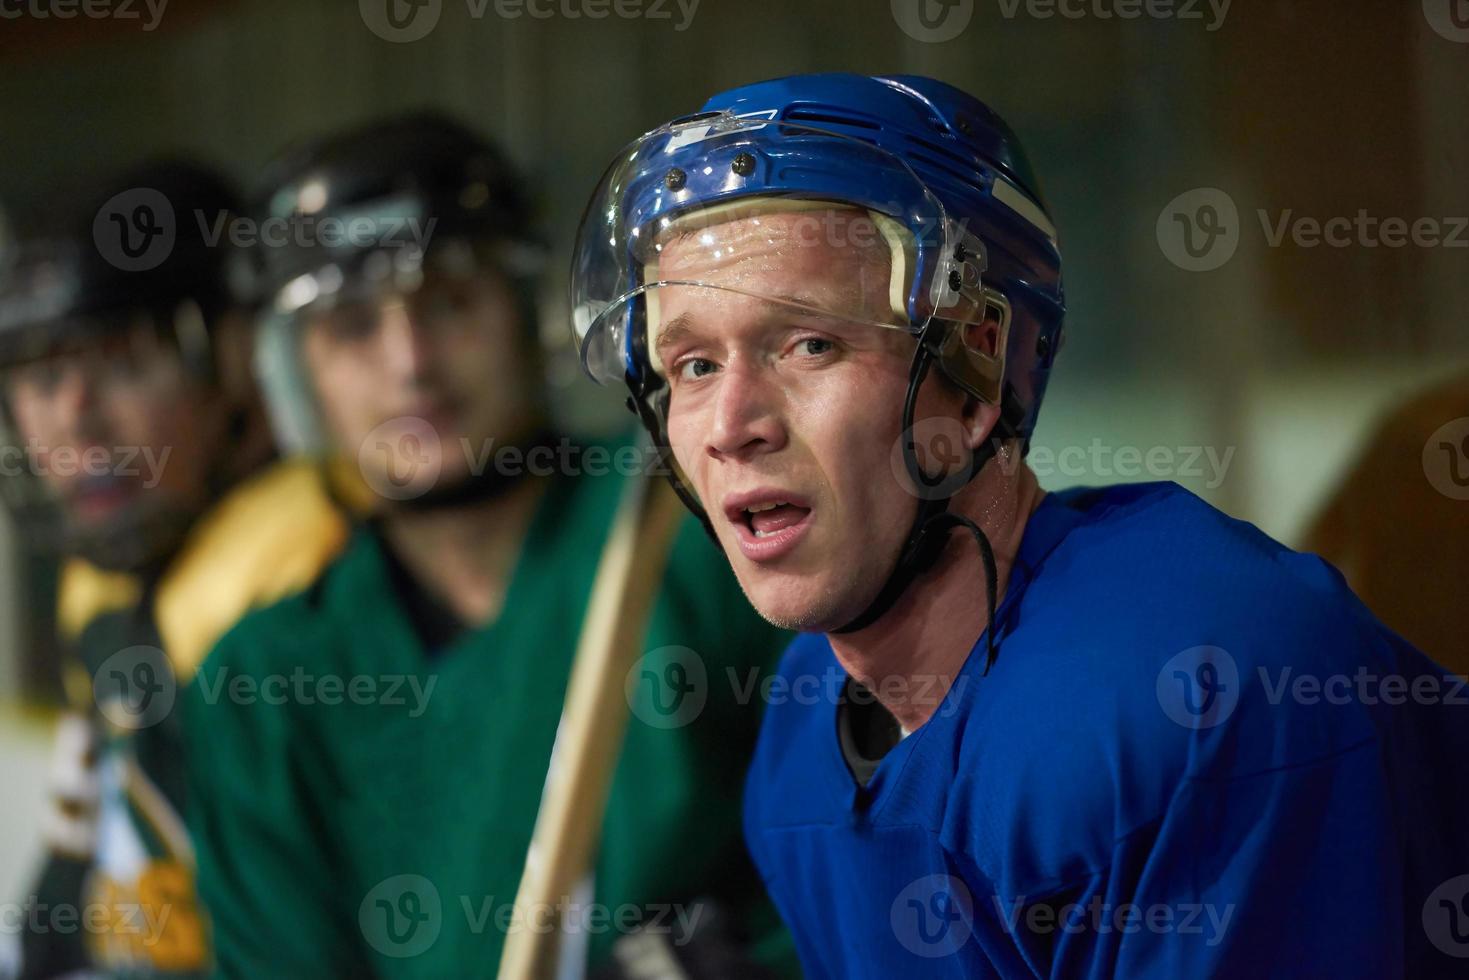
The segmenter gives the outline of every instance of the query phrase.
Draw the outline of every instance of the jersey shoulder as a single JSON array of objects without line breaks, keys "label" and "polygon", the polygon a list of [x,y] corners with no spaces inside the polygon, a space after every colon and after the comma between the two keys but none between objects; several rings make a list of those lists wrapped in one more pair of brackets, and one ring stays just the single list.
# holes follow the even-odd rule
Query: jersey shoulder
[{"label": "jersey shoulder", "polygon": [[1248,522],[1231,517],[1174,483],[1154,483],[1063,491],[1056,500],[1076,513],[1075,525],[1042,561],[1022,604],[1060,603],[1070,621],[1088,620],[1098,642],[1134,643],[1140,648],[1182,643],[1232,646],[1231,655],[1245,667],[1293,665],[1328,668],[1364,651],[1334,649],[1331,640],[1345,634],[1361,641],[1353,647],[1375,647],[1385,629],[1355,597],[1340,574],[1320,557],[1292,550]]},{"label": "jersey shoulder", "polygon": [[[986,678],[967,670],[955,732],[956,771],[947,827],[956,842],[1012,885],[1042,880],[1044,860],[1104,860],[1113,842],[1160,818],[1187,783],[1241,780],[1333,759],[1411,720],[1390,715],[1346,684],[1361,673],[1416,675],[1434,666],[1371,616],[1330,566],[1315,556],[1294,552],[1249,524],[1229,517],[1175,484],[1065,491],[1052,503],[1072,508],[1072,526],[1039,563],[1001,633],[998,662]],[[1024,849],[988,833],[977,817],[1006,814],[1026,829]],[[1014,854],[1039,855],[1037,867],[1018,867]],[[1329,701],[1320,695],[1325,686],[1346,696]]]},{"label": "jersey shoulder", "polygon": [[[1379,673],[1421,669],[1427,662],[1372,615],[1352,593],[1338,572],[1317,556],[1295,552],[1248,523],[1230,517],[1173,483],[1065,492],[1055,502],[1075,510],[1074,524],[1040,562],[1001,633],[1001,660],[1009,660],[1006,682],[1019,685],[1021,701],[1033,697],[1036,684],[1050,689],[1060,704],[1093,705],[1072,715],[1072,725],[1096,725],[1098,738],[1120,728],[1145,730],[1165,743],[1193,743],[1202,731],[1251,725],[1273,732],[1274,742],[1257,742],[1245,732],[1229,756],[1237,768],[1289,764],[1371,734],[1367,712],[1345,710],[1323,719],[1310,704],[1278,696],[1279,683],[1304,674],[1320,678],[1366,670]],[[1261,693],[1269,723],[1247,711]],[[1192,716],[1212,690],[1208,717]],[[1231,719],[1221,714],[1226,703],[1242,716]],[[1190,749],[1191,763],[1203,759]]]},{"label": "jersey shoulder", "polygon": [[203,518],[160,583],[154,611],[164,646],[181,681],[186,681],[215,643],[243,614],[308,586],[341,550],[349,534],[349,519],[331,499],[315,465],[302,459],[279,462],[235,488]]}]

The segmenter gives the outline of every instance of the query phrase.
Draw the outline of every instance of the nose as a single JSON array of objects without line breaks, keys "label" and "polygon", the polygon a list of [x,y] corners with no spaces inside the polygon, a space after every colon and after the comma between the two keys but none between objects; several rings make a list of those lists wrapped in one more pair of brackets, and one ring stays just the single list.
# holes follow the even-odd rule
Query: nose
[{"label": "nose", "polygon": [[399,298],[384,304],[381,313],[382,321],[379,334],[383,363],[393,379],[414,384],[424,376],[430,359],[428,332],[413,313],[409,304]]},{"label": "nose", "polygon": [[713,419],[707,439],[707,452],[718,461],[738,461],[778,450],[786,444],[787,438],[780,410],[782,396],[779,388],[768,376],[769,372],[747,359],[736,358],[727,366],[716,393]]},{"label": "nose", "polygon": [[80,438],[85,428],[89,428],[97,401],[98,377],[94,366],[78,362],[65,364],[61,369],[50,398],[49,413],[57,432],[73,439]]}]

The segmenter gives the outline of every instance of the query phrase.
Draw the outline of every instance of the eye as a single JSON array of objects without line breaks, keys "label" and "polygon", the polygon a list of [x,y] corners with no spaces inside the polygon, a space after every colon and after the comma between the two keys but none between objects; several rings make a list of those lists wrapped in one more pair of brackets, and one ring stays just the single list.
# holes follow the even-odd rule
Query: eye
[{"label": "eye", "polygon": [[681,362],[677,367],[677,377],[683,381],[691,381],[704,376],[713,372],[716,366],[713,361],[703,358],[692,357]]},{"label": "eye", "polygon": [[60,357],[48,357],[23,364],[12,369],[12,378],[20,385],[46,395],[52,394],[61,381],[65,368]]},{"label": "eye", "polygon": [[831,340],[820,337],[808,337],[798,341],[796,345],[798,352],[811,356],[818,356],[830,352],[835,346]]},{"label": "eye", "polygon": [[350,302],[341,304],[331,309],[324,317],[323,324],[329,336],[334,340],[347,343],[363,341],[376,334],[379,319],[378,311],[372,304],[364,302]]}]

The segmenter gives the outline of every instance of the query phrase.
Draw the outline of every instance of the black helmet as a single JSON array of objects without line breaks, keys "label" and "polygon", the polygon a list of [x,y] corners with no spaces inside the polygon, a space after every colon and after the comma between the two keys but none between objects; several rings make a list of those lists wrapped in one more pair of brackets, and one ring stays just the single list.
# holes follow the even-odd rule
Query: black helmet
[{"label": "black helmet", "polygon": [[[180,160],[160,160],[124,173],[45,236],[17,241],[0,258],[0,368],[11,368],[58,353],[85,352],[108,358],[101,346],[147,335],[175,351],[187,372],[211,385],[216,380],[215,327],[236,302],[229,280],[230,224],[238,213],[237,197],[224,179],[200,165]],[[133,569],[163,558],[176,546],[196,516],[197,501],[185,505],[152,500],[102,527],[74,534],[52,494],[28,467],[0,478],[1,494],[31,544],[38,549],[76,551],[106,567]],[[11,462],[26,457],[11,414],[8,396],[0,399],[0,443]],[[244,458],[236,445],[220,456]]]},{"label": "black helmet", "polygon": [[387,288],[407,295],[416,291],[426,270],[436,268],[459,277],[490,268],[508,280],[527,334],[536,328],[535,291],[543,253],[534,236],[531,204],[517,174],[501,150],[458,123],[434,112],[420,112],[330,135],[288,152],[267,168],[251,214],[256,223],[251,258],[252,300],[257,306],[256,370],[279,445],[289,451],[321,454],[331,449],[299,351],[300,330],[308,313]]},{"label": "black helmet", "polygon": [[7,259],[0,262],[0,364],[33,358],[58,343],[85,342],[89,335],[110,331],[145,314],[174,334],[188,353],[207,353],[207,335],[220,314],[232,305],[228,227],[240,208],[236,194],[218,174],[192,162],[162,159],[130,171],[109,184],[109,192],[89,202],[62,223],[59,233],[14,244]]},{"label": "black helmet", "polygon": [[[280,293],[299,278],[332,268],[340,277],[349,276],[376,251],[391,250],[420,260],[433,239],[476,238],[531,247],[531,207],[518,178],[503,153],[465,127],[437,113],[421,112],[358,128],[306,144],[286,154],[267,169],[252,217],[257,223],[252,296],[261,301],[281,300],[288,307],[292,300]],[[319,288],[305,294],[315,299]]]}]

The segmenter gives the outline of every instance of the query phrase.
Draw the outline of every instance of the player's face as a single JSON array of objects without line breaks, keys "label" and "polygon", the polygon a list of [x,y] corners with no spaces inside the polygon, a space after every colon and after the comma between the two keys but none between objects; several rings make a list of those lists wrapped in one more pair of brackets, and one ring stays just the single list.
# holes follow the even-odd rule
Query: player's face
[{"label": "player's face", "polygon": [[[519,317],[510,288],[497,274],[486,272],[451,278],[430,273],[414,293],[386,292],[373,300],[340,305],[311,319],[305,332],[304,354],[325,419],[337,446],[365,466],[380,466],[385,474],[426,464],[437,475],[437,487],[451,486],[467,477],[474,459],[484,458],[485,440],[503,441],[522,435],[533,393],[523,356]],[[419,433],[426,424],[437,439],[399,438],[404,433]],[[359,452],[371,440],[379,451]]]},{"label": "player's face", "polygon": [[668,286],[658,288],[650,343],[670,382],[669,439],[679,465],[689,477],[752,604],[769,620],[786,627],[813,630],[837,628],[864,609],[881,587],[911,524],[917,502],[892,475],[890,452],[900,436],[901,410],[914,341],[901,331],[810,313],[760,297],[789,297],[821,310],[844,311],[854,320],[889,320],[889,253],[873,236],[841,233],[868,218],[860,212],[832,211],[817,225],[834,231],[810,236],[811,212],[735,220],[669,241],[660,252],[660,278],[702,281],[727,288]]},{"label": "player's face", "polygon": [[207,500],[213,455],[224,445],[224,411],[207,387],[189,375],[175,349],[148,326],[110,331],[106,339],[91,340],[7,369],[4,392],[31,470],[44,483],[61,508],[71,533],[82,538],[149,513],[194,512]]}]

